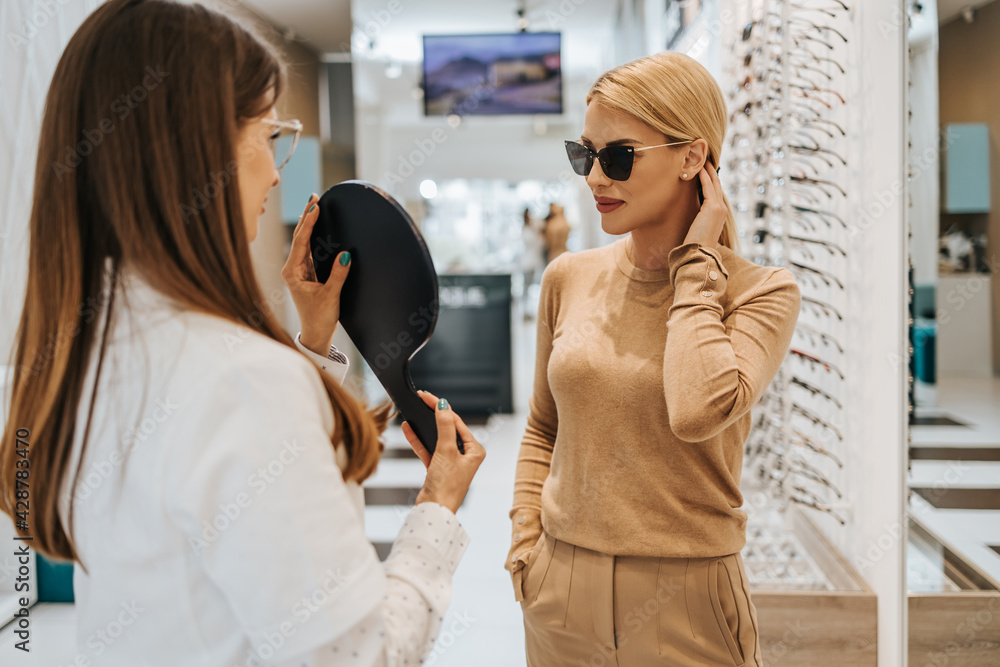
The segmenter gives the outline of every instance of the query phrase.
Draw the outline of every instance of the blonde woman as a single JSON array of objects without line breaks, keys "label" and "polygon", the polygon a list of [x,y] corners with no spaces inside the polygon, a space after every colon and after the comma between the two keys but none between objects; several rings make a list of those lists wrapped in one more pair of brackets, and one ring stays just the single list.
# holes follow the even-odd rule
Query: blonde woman
[{"label": "blonde woman", "polygon": [[589,92],[582,136],[566,146],[574,170],[587,178],[606,233],[627,236],[606,247],[561,256],[544,272],[539,309],[535,382],[528,423],[519,454],[514,491],[512,545],[506,563],[523,610],[528,667],[762,665],[757,621],[740,552],[745,543],[745,515],[739,486],[743,448],[751,422],[750,410],[775,375],[790,342],[800,304],[800,292],[789,270],[755,265],[736,253],[734,217],[716,172],[726,128],[724,99],[716,82],[698,62],[678,53],[661,53],[617,67],[599,78]]}]

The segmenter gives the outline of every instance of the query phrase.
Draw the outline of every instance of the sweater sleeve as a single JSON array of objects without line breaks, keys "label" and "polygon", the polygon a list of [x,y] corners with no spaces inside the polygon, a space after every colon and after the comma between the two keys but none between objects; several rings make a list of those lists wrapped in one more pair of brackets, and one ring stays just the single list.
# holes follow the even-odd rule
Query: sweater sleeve
[{"label": "sweater sleeve", "polygon": [[529,414],[516,465],[513,506],[509,514],[512,521],[512,544],[504,566],[513,576],[516,601],[521,599],[520,576],[533,547],[541,536],[541,491],[549,472],[558,425],[557,407],[548,383],[548,368],[552,347],[557,291],[557,273],[561,262],[557,260],[552,262],[543,274],[537,321],[537,340],[533,394],[529,402]]},{"label": "sweater sleeve", "polygon": [[717,249],[690,242],[673,249],[667,258],[675,297],[668,315],[663,374],[665,396],[671,428],[677,437],[687,442],[700,442],[712,437],[728,427],[752,408],[776,374],[790,345],[801,302],[800,291],[791,273],[785,268],[775,269],[753,292],[746,302],[738,305],[723,321],[724,310],[722,301],[726,293],[728,272]]}]

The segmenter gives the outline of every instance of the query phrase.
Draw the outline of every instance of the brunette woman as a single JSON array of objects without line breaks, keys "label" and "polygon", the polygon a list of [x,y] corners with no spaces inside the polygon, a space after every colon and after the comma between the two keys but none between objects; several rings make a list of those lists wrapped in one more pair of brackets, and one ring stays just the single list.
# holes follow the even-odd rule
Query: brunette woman
[{"label": "brunette woman", "polygon": [[[369,410],[341,386],[348,360],[331,344],[350,257],[343,252],[329,281],[320,285],[310,262],[309,237],[318,214],[314,194],[304,208],[283,273],[303,328],[293,340],[271,312],[285,295],[263,295],[248,252],[265,201],[291,151],[275,155],[277,136],[302,130],[297,121],[279,119],[275,106],[287,79],[278,53],[244,26],[201,5],[157,0],[112,0],[101,5],[77,30],[59,61],[47,96],[35,174],[27,290],[14,353],[11,405],[0,452],[0,505],[38,552],[73,562],[79,660],[102,665],[295,665],[416,665],[432,648],[450,597],[451,579],[469,539],[454,515],[485,453],[446,401],[424,394],[436,410],[441,437],[432,460],[407,428],[406,434],[428,468],[426,480],[384,566],[364,534],[362,484],[379,463],[388,408]],[[455,427],[465,442],[464,456],[455,444]]]}]

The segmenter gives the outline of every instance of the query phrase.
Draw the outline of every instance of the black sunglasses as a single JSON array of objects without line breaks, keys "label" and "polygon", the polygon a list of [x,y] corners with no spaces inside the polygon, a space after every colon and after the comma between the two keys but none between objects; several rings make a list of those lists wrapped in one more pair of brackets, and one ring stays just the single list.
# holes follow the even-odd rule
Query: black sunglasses
[{"label": "black sunglasses", "polygon": [[661,147],[690,143],[690,140],[636,148],[632,146],[608,146],[598,151],[575,141],[566,140],[565,144],[567,155],[575,174],[589,177],[595,157],[599,162],[607,178],[618,181],[626,181],[630,176],[636,152]]}]

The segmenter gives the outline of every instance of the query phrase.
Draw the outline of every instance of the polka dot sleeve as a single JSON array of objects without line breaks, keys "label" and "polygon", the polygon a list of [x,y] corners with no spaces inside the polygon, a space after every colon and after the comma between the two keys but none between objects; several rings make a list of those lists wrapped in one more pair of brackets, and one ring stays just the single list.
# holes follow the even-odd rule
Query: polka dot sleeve
[{"label": "polka dot sleeve", "polygon": [[451,598],[451,579],[468,545],[469,537],[453,513],[440,504],[427,502],[414,507],[409,514],[384,565],[387,578],[385,594],[380,605],[351,628],[349,632],[305,655],[282,663],[278,667],[376,667],[419,666],[432,651],[443,622]]}]

